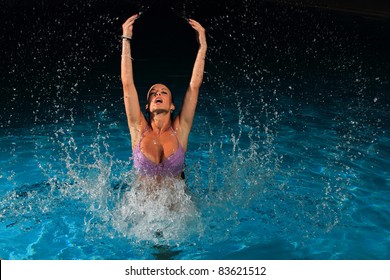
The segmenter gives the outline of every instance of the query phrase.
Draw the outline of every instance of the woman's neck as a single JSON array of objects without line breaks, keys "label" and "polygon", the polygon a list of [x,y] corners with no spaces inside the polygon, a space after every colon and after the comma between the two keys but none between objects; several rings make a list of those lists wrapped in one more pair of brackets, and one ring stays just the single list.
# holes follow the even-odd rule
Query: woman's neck
[{"label": "woman's neck", "polygon": [[154,133],[161,134],[168,130],[172,125],[171,118],[170,114],[156,114],[158,115],[151,116],[151,119],[150,124],[152,129]]}]

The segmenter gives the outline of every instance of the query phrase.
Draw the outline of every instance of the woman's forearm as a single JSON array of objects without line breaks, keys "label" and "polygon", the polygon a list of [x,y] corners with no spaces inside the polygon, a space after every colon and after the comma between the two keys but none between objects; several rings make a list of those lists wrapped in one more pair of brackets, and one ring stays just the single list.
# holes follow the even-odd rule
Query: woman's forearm
[{"label": "woman's forearm", "polygon": [[130,40],[128,39],[123,39],[122,46],[121,67],[121,78],[124,89],[128,89],[129,87],[134,86],[133,70],[131,53],[131,49]]},{"label": "woman's forearm", "polygon": [[206,43],[204,43],[200,45],[196,58],[193,69],[190,84],[191,87],[198,88],[201,86],[203,79],[204,70],[205,66],[205,62],[207,46]]}]

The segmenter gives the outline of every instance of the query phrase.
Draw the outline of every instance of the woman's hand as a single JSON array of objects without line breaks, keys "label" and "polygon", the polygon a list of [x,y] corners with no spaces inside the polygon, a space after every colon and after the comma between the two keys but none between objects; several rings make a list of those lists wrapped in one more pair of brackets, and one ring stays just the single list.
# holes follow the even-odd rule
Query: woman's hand
[{"label": "woman's hand", "polygon": [[201,24],[196,21],[190,18],[189,23],[192,27],[197,33],[197,40],[200,45],[200,47],[207,47],[206,38],[206,34],[205,30]]},{"label": "woman's hand", "polygon": [[126,20],[126,21],[122,26],[123,32],[123,36],[130,38],[132,38],[133,34],[133,25],[135,21],[138,17],[138,14],[135,14]]}]

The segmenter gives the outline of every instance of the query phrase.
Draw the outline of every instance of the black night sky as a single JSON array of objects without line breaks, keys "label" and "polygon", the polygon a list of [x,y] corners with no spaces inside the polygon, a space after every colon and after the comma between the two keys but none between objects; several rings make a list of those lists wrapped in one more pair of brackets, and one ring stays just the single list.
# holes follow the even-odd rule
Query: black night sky
[{"label": "black night sky", "polygon": [[[1,51],[0,78],[2,99],[0,122],[9,122],[9,110],[26,113],[37,98],[42,103],[49,96],[59,92],[70,92],[75,100],[80,95],[85,96],[85,92],[94,93],[101,91],[109,86],[120,89],[119,70],[121,24],[131,15],[138,12],[143,13],[134,28],[133,51],[136,84],[143,90],[156,81],[185,83],[190,73],[197,46],[194,33],[184,19],[191,17],[202,23],[207,30],[209,51],[205,82],[212,86],[231,88],[238,84],[242,85],[243,81],[237,78],[237,73],[246,73],[254,65],[260,65],[270,71],[269,77],[264,72],[265,82],[272,83],[275,78],[284,80],[293,79],[302,81],[321,76],[321,69],[317,71],[319,65],[328,64],[341,53],[346,61],[351,61],[357,53],[367,61],[373,61],[372,65],[367,65],[369,75],[384,75],[388,66],[388,50],[390,45],[388,36],[389,20],[382,15],[376,19],[367,20],[360,13],[345,14],[299,4],[306,1],[258,1],[254,0],[240,1],[233,0],[225,1],[130,0],[112,1],[105,0],[29,1],[25,0],[2,2],[1,13],[2,22],[0,31]],[[317,46],[310,53],[314,41]]]}]

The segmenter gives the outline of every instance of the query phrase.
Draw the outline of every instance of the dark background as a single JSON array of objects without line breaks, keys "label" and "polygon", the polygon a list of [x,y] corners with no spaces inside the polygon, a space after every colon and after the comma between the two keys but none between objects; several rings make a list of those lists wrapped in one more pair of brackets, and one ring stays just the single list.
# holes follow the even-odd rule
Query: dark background
[{"label": "dark background", "polygon": [[[132,14],[142,12],[140,19],[136,22],[132,47],[136,85],[139,90],[145,92],[152,83],[161,82],[180,88],[185,86],[189,78],[197,48],[194,32],[185,20],[191,17],[202,23],[207,30],[209,46],[205,80],[206,86],[231,90],[237,87],[263,87],[267,85],[283,87],[283,83],[298,86],[314,80],[321,85],[336,87],[362,79],[367,83],[378,78],[382,81],[388,81],[389,65],[389,10],[387,1],[312,1],[308,0],[294,1],[229,0],[225,1],[207,0],[180,1],[176,0],[128,0],[112,1],[106,0],[66,1],[50,0],[32,1],[22,0],[2,0],[0,8],[1,14],[0,40],[1,44],[0,85],[2,100],[0,107],[0,127],[20,125],[33,120],[48,121],[59,116],[53,116],[53,112],[96,100],[96,95],[104,99],[111,95],[119,99],[121,94],[120,74],[121,24]],[[61,117],[66,119],[67,115],[61,112]]]}]

